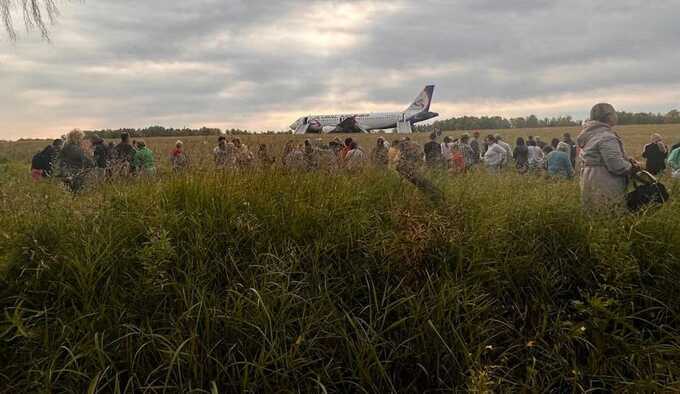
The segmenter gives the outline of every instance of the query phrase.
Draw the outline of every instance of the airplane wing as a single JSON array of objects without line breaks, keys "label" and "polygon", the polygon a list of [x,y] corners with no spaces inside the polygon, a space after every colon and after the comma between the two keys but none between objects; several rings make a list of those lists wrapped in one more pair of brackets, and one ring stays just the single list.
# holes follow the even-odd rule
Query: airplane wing
[{"label": "airplane wing", "polygon": [[310,126],[309,123],[300,123],[300,125],[295,129],[294,134],[306,134]]},{"label": "airplane wing", "polygon": [[356,119],[356,116],[352,116],[345,119],[340,123],[335,128],[334,132],[339,133],[368,133],[366,128],[359,124]]}]

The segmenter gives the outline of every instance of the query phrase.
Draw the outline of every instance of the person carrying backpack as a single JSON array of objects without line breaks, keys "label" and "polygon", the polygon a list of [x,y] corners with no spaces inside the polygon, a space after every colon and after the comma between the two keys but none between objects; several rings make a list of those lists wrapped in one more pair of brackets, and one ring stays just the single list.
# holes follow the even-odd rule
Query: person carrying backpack
[{"label": "person carrying backpack", "polygon": [[53,141],[53,143],[49,145],[32,157],[31,170],[33,180],[37,181],[45,177],[50,177],[52,174],[54,166],[57,156],[63,145],[63,140],[59,139]]}]

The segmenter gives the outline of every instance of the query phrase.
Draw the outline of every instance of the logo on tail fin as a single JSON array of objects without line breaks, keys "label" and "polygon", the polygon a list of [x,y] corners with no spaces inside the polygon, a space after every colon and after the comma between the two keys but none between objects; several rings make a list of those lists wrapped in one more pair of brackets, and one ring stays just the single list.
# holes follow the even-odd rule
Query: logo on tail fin
[{"label": "logo on tail fin", "polygon": [[430,85],[425,87],[425,88],[418,96],[405,112],[410,113],[417,113],[430,111],[429,110],[434,90],[434,85]]}]

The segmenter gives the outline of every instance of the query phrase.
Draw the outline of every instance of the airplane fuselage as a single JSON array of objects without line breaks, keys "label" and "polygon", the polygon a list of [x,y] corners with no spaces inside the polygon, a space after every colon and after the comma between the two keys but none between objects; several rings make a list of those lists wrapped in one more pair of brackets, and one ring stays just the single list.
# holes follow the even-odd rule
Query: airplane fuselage
[{"label": "airplane fuselage", "polygon": [[339,124],[348,119],[354,118],[365,130],[369,131],[377,129],[383,129],[394,128],[399,120],[402,116],[402,113],[396,112],[387,112],[383,113],[344,114],[330,115],[313,115],[308,118],[312,125],[316,121],[324,128],[334,128]]}]

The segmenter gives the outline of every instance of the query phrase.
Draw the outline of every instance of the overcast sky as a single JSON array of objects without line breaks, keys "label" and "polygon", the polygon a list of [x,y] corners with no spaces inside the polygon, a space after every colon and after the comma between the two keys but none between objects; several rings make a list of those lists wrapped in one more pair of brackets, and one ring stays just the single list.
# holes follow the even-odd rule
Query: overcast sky
[{"label": "overcast sky", "polygon": [[15,44],[0,34],[0,139],[59,136],[69,129],[140,127],[150,125],[284,130],[299,116],[312,113],[403,110],[426,84],[437,84],[432,110],[442,113],[440,119],[463,115],[570,115],[583,120],[592,104],[607,100],[622,110],[664,112],[680,106],[680,1],[523,0],[316,1],[290,0],[88,0],[62,3],[60,20],[52,29],[52,43],[43,42],[37,33],[20,34]]}]

